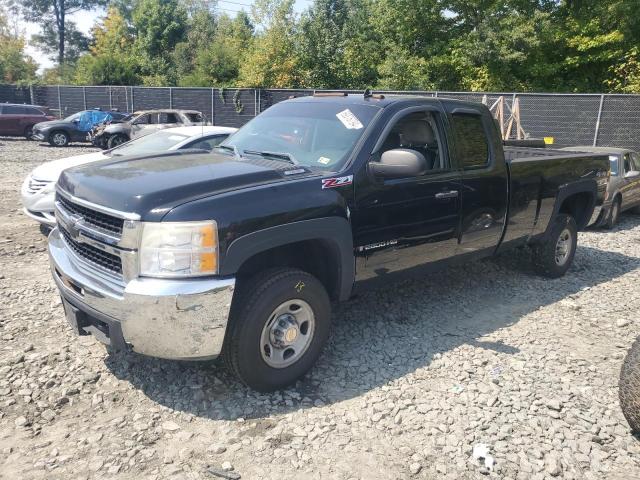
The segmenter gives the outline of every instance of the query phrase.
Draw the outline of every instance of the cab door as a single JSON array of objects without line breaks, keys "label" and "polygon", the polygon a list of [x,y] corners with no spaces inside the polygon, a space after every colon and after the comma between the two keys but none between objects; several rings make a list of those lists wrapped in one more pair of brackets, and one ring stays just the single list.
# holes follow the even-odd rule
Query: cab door
[{"label": "cab door", "polygon": [[453,257],[456,253],[460,210],[460,173],[451,165],[444,136],[444,121],[442,113],[434,109],[412,107],[396,113],[371,155],[370,161],[377,162],[385,151],[398,148],[413,149],[426,157],[429,167],[425,174],[417,177],[380,180],[375,178],[364,168],[355,179],[355,209],[352,216],[357,263],[356,280],[369,280]]},{"label": "cab door", "polygon": [[454,149],[457,161],[461,167],[461,221],[458,254],[491,255],[500,243],[505,227],[508,203],[509,179],[500,137],[492,117],[485,108],[469,106],[462,107],[452,102],[445,102],[453,135]]}]

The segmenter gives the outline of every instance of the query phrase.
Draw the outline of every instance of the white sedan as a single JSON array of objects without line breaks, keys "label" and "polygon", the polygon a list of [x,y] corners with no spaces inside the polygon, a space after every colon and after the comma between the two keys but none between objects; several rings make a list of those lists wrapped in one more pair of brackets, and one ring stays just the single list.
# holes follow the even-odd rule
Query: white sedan
[{"label": "white sedan", "polygon": [[212,126],[189,126],[168,129],[135,139],[110,150],[69,157],[45,163],[35,168],[23,183],[21,191],[22,201],[25,214],[44,225],[51,226],[55,225],[54,209],[55,185],[62,171],[69,168],[110,158],[114,156],[132,156],[149,154],[182,149],[201,149],[209,151],[237,130],[237,128]]}]

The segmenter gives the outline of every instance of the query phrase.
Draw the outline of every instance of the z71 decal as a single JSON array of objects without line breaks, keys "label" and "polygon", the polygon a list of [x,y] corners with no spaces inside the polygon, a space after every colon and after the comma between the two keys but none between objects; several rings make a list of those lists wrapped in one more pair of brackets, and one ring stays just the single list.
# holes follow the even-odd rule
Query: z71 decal
[{"label": "z71 decal", "polygon": [[353,175],[346,176],[334,178],[322,179],[322,189],[334,188],[346,185],[352,184],[353,180]]}]

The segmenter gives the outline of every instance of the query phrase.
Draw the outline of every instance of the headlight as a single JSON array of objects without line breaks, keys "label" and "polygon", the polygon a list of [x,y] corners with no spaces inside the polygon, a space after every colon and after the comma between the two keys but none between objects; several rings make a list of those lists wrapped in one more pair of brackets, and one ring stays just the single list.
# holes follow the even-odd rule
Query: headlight
[{"label": "headlight", "polygon": [[202,222],[171,222],[145,223],[143,227],[139,258],[140,258],[140,274],[144,276],[163,277],[187,277],[217,274],[218,260],[217,224],[213,221]]}]

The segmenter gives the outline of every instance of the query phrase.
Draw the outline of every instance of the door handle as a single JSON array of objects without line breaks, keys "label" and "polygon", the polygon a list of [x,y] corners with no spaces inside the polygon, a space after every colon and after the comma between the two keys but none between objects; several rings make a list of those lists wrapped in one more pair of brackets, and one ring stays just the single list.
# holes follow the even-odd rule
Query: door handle
[{"label": "door handle", "polygon": [[438,199],[443,199],[454,198],[458,197],[459,193],[458,191],[451,190],[453,191],[443,192],[442,192],[435,194],[435,198]]}]

